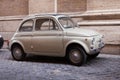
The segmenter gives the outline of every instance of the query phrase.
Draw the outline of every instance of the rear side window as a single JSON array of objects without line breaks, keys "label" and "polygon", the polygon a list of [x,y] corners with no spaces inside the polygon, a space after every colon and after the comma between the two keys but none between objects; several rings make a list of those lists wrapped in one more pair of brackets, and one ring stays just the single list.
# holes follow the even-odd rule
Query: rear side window
[{"label": "rear side window", "polygon": [[38,19],[36,20],[35,29],[37,31],[41,30],[42,31],[56,30],[59,30],[59,28],[55,21],[51,19],[47,18],[49,19],[46,18],[44,19]]},{"label": "rear side window", "polygon": [[23,23],[20,28],[19,31],[22,32],[29,32],[33,30],[33,22],[34,24],[33,20],[28,20],[24,22]]}]

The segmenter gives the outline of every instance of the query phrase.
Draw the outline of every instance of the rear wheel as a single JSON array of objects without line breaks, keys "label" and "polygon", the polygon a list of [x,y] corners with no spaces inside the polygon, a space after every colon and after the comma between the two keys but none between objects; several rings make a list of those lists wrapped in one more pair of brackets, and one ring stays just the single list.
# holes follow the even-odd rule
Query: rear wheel
[{"label": "rear wheel", "polygon": [[71,46],[68,51],[67,56],[68,59],[71,64],[78,66],[80,66],[86,62],[87,54],[86,56],[85,52],[81,47],[77,46]]},{"label": "rear wheel", "polygon": [[11,50],[12,53],[12,57],[16,60],[18,61],[25,60],[23,59],[27,56],[26,55],[23,50],[21,46],[17,45],[14,45],[12,48],[12,52]]},{"label": "rear wheel", "polygon": [[2,38],[0,38],[0,50],[2,48],[4,43],[4,39]]}]

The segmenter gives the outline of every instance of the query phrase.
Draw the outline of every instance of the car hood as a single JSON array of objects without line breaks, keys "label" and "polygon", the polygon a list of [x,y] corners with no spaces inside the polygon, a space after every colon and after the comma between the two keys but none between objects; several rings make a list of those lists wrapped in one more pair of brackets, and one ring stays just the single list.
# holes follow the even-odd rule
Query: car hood
[{"label": "car hood", "polygon": [[101,35],[97,32],[92,30],[77,28],[72,28],[64,30],[66,31],[66,35],[69,36],[84,36],[85,37],[92,36]]}]

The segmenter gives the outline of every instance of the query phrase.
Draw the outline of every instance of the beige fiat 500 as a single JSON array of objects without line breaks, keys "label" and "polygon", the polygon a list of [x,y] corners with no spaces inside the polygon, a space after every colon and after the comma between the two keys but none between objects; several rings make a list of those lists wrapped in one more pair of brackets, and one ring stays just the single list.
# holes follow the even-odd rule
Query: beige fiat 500
[{"label": "beige fiat 500", "polygon": [[62,57],[66,57],[71,64],[79,66],[85,63],[88,56],[93,58],[97,56],[100,52],[100,51],[104,46],[103,40],[103,36],[96,32],[95,31],[78,28],[77,26],[72,20],[69,16],[57,14],[50,14],[48,15],[37,15],[29,16],[23,20],[18,29],[10,41],[9,45],[12,55],[15,60],[23,60],[26,56],[26,54],[31,54],[47,56]]}]

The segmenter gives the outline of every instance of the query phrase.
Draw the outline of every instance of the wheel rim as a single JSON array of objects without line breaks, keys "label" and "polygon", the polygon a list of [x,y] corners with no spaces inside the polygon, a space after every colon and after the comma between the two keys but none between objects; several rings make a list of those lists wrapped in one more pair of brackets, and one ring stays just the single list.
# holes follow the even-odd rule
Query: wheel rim
[{"label": "wheel rim", "polygon": [[22,55],[22,53],[21,49],[17,48],[14,48],[13,51],[13,55],[15,59],[21,59]]},{"label": "wheel rim", "polygon": [[81,62],[82,59],[81,58],[80,51],[76,49],[75,49],[71,51],[69,56],[71,61],[74,63],[78,63]]}]

